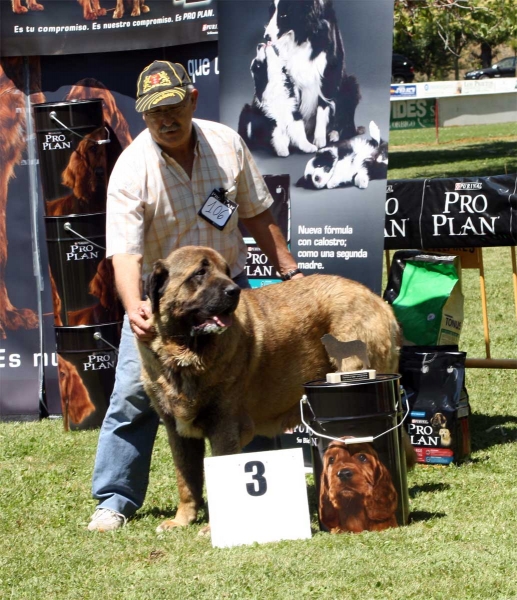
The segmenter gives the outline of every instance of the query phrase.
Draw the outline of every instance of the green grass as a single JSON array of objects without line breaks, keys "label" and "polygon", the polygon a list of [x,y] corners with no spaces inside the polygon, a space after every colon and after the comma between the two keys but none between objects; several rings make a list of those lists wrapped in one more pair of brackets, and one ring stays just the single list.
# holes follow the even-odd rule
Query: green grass
[{"label": "green grass", "polygon": [[[460,466],[418,467],[408,475],[412,520],[410,526],[374,533],[331,535],[317,531],[314,485],[309,477],[309,497],[314,534],[311,540],[260,545],[228,549],[213,549],[209,540],[196,535],[206,519],[204,512],[198,525],[158,536],[154,530],[163,517],[173,515],[178,499],[164,429],[160,428],[153,459],[149,491],[144,507],[125,529],[112,534],[91,534],[85,528],[95,504],[90,498],[90,482],[98,431],[64,433],[60,421],[16,424],[0,422],[0,598],[7,600],[69,599],[86,600],[236,599],[457,600],[517,600],[516,496],[517,492],[517,379],[515,371],[469,369],[466,381],[472,407],[472,460]],[[484,249],[493,357],[515,358],[516,323],[509,248]],[[473,357],[483,357],[484,347],[479,300],[479,277],[476,271],[464,271],[465,321],[460,347]],[[409,155],[437,150],[433,139],[427,148],[420,132],[404,133],[401,143],[415,148]],[[436,169],[446,168],[451,156],[444,154],[444,166],[436,153]],[[391,140],[397,152],[398,131]],[[466,137],[483,137],[473,132]]]},{"label": "green grass", "polygon": [[437,143],[435,129],[427,129],[390,132],[389,163],[388,179],[402,179],[438,177],[485,176],[517,172],[517,123],[440,128]]}]

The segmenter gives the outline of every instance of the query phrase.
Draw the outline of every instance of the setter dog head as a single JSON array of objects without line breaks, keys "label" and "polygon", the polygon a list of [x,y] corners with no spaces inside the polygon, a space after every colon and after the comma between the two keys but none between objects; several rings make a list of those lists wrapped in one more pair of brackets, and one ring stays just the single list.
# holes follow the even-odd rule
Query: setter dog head
[{"label": "setter dog head", "polygon": [[379,459],[377,453],[370,443],[347,444],[333,440],[329,445],[324,455],[323,468],[320,484],[320,493],[319,510],[321,523],[332,533],[347,532],[359,532],[367,530],[380,530],[397,526],[395,514],[398,502],[398,495],[388,470]]},{"label": "setter dog head", "polygon": [[90,282],[89,285],[89,293],[97,297],[102,307],[109,309],[114,309],[119,302],[115,286],[114,272],[111,260],[104,258],[98,263],[96,274]]},{"label": "setter dog head", "polygon": [[112,93],[107,89],[103,83],[93,78],[84,78],[76,83],[71,89],[67,95],[65,100],[91,99],[100,98],[103,102],[103,116],[106,123],[110,126],[122,148],[128,147],[132,140],[127,121],[117,106],[115,99]]},{"label": "setter dog head", "polygon": [[83,382],[75,366],[71,363],[63,358],[58,354],[58,363],[59,383],[64,424],[65,430],[68,431],[70,420],[75,424],[79,424],[85,419],[95,410],[95,406],[91,401],[88,391]]},{"label": "setter dog head", "polygon": [[[72,189],[75,198],[91,203],[95,201],[97,195],[105,196],[107,169],[107,160],[104,145],[100,145],[95,142],[106,138],[106,131],[104,127],[100,127],[84,137],[72,153],[61,178],[63,185]],[[93,205],[92,212],[96,212]]]}]

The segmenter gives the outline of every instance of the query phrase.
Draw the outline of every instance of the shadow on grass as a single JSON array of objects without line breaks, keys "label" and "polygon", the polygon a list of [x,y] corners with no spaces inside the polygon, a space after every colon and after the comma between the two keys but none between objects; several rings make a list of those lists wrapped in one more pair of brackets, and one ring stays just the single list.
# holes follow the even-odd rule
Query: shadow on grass
[{"label": "shadow on grass", "polygon": [[450,488],[450,484],[438,483],[426,483],[422,485],[416,485],[409,488],[409,495],[411,499],[415,498],[421,494],[426,493],[430,493],[444,491]]},{"label": "shadow on grass", "polygon": [[[517,155],[514,140],[504,141],[498,141],[460,146],[456,145],[452,147],[442,146],[437,146],[432,149],[414,149],[406,151],[389,150],[389,170],[424,167],[427,171],[430,167],[441,167],[444,172],[436,173],[435,177],[486,176],[493,174],[501,175],[499,163],[493,167],[499,172],[495,173],[490,173],[490,165],[485,161],[496,158],[500,161],[506,158],[515,163],[517,162]],[[467,173],[462,174],[457,165],[467,161],[471,162]]]},{"label": "shadow on grass", "polygon": [[472,451],[483,450],[498,445],[517,441],[517,415],[488,415],[473,413],[470,417]]},{"label": "shadow on grass", "polygon": [[433,513],[425,511],[412,511],[409,516],[409,524],[419,522],[428,521],[432,519],[443,518],[447,516],[447,514],[442,512],[435,512]]}]

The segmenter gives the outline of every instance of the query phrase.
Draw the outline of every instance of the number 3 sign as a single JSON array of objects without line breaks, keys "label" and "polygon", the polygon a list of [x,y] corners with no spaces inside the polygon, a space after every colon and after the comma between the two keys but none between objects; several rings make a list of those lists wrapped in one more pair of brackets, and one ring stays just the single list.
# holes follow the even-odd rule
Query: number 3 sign
[{"label": "number 3 sign", "polygon": [[262,543],[290,539],[305,539],[311,537],[310,520],[302,449],[281,450],[205,458],[205,471],[211,530],[212,545],[216,547],[226,547],[257,542]]}]

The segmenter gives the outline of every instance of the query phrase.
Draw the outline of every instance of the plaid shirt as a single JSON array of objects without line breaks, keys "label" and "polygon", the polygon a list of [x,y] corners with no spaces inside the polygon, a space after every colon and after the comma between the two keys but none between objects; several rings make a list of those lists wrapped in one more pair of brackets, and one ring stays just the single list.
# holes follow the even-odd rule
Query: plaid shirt
[{"label": "plaid shirt", "polygon": [[[142,277],[149,274],[155,261],[167,257],[172,250],[185,245],[207,246],[219,251],[230,265],[232,277],[237,276],[245,267],[247,250],[238,227],[238,217],[248,218],[258,215],[269,207],[273,201],[248,149],[238,134],[226,126],[213,122],[194,119],[193,123],[197,139],[191,180],[177,162],[165,154],[153,140],[147,128],[121,154],[112,172],[108,187],[106,230],[107,258],[116,254],[138,254],[143,256]],[[223,230],[219,230],[198,215],[199,210],[214,188],[230,189],[236,187],[227,197],[237,203],[238,207]]]}]

